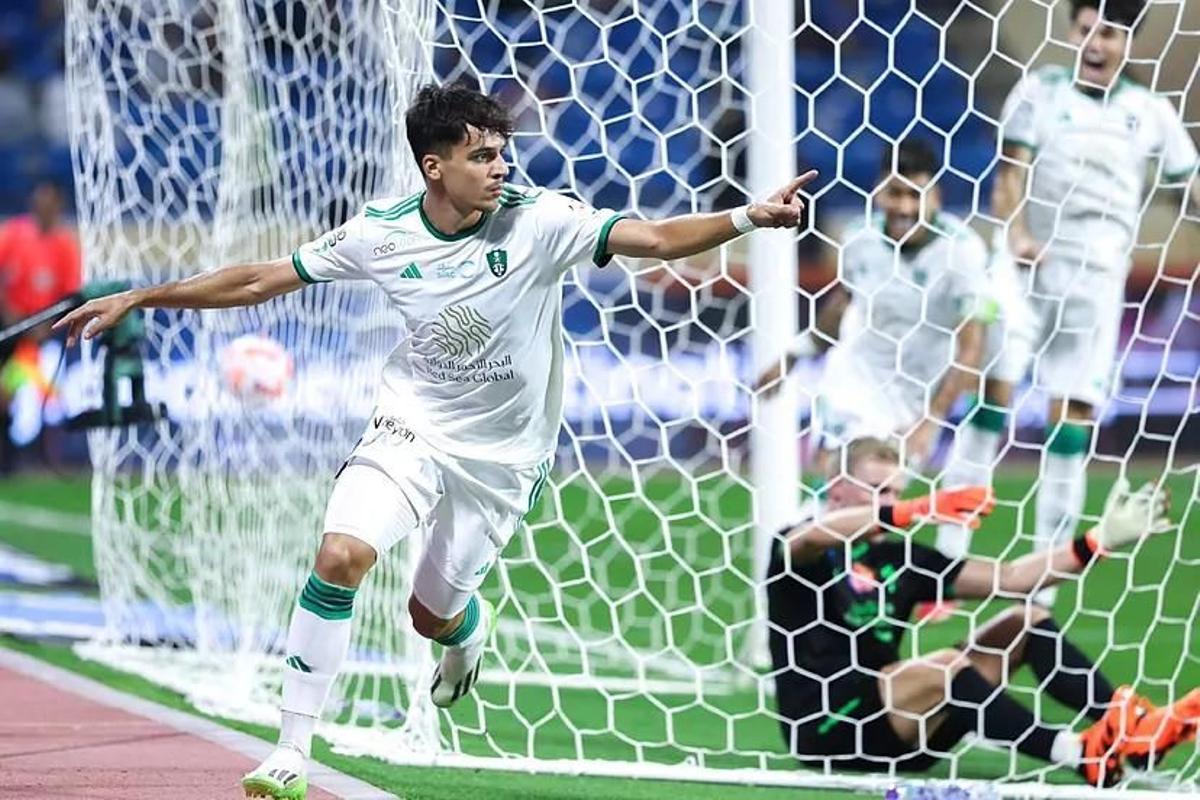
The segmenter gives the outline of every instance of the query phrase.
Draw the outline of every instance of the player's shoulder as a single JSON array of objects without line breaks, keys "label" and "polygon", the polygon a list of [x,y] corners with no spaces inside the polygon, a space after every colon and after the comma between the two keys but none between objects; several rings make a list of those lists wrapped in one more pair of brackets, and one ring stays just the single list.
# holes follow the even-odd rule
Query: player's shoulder
[{"label": "player's shoulder", "polygon": [[547,214],[562,214],[575,212],[587,209],[587,205],[562,192],[540,187],[531,187],[507,183],[502,186],[496,214],[506,215],[543,216]]},{"label": "player's shoulder", "polygon": [[368,223],[393,222],[418,212],[425,191],[421,191],[412,194],[382,197],[373,199],[364,204],[359,215]]},{"label": "player's shoulder", "polygon": [[509,212],[519,212],[539,206],[545,207],[547,203],[554,203],[557,193],[538,187],[532,187],[509,183],[502,185],[499,201],[498,213]]},{"label": "player's shoulder", "polygon": [[1113,98],[1130,102],[1135,102],[1158,107],[1162,103],[1170,103],[1165,97],[1156,93],[1146,86],[1121,74],[1118,78],[1112,93]]},{"label": "player's shoulder", "polygon": [[1028,70],[1024,75],[1012,88],[1010,96],[1018,98],[1022,101],[1036,104],[1050,99],[1059,88],[1069,86],[1071,81],[1071,74],[1069,68],[1058,65],[1044,65]]},{"label": "player's shoulder", "polygon": [[1117,88],[1113,95],[1113,102],[1121,106],[1126,111],[1144,118],[1149,117],[1159,122],[1172,118],[1178,118],[1179,114],[1172,102],[1165,96],[1156,93],[1146,86],[1122,76],[1118,80]]},{"label": "player's shoulder", "polygon": [[1026,80],[1030,86],[1045,89],[1052,89],[1061,86],[1069,86],[1072,81],[1072,72],[1070,67],[1059,65],[1042,65],[1029,71],[1026,76]]}]

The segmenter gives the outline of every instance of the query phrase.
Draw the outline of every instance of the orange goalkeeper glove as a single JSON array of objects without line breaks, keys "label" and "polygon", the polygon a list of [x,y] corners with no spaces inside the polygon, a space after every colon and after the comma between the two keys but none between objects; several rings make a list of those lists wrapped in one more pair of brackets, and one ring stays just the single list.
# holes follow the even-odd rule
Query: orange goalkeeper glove
[{"label": "orange goalkeeper glove", "polygon": [[954,489],[942,489],[923,497],[898,502],[891,506],[883,506],[880,510],[880,523],[893,527],[907,527],[920,522],[957,523],[976,529],[980,526],[982,517],[991,513],[995,506],[995,499],[991,489],[987,487],[974,486]]}]

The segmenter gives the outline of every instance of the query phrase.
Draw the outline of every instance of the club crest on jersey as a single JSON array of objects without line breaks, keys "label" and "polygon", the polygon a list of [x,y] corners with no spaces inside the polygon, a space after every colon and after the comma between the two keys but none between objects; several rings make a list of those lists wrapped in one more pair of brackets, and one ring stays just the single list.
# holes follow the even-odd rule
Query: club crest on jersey
[{"label": "club crest on jersey", "polygon": [[508,267],[506,250],[502,249],[496,249],[486,253],[486,259],[490,270],[495,277],[499,278],[505,275]]}]

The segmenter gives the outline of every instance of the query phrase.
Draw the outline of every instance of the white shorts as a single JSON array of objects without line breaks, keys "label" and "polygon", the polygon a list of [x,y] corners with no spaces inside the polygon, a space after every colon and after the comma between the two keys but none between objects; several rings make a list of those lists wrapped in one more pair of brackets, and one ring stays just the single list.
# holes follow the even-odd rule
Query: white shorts
[{"label": "white shorts", "polygon": [[1001,237],[1000,246],[993,246],[989,263],[989,277],[991,298],[996,304],[996,318],[986,327],[985,346],[981,364],[986,377],[1012,384],[1018,384],[1026,375],[1039,332],[1037,320],[1029,300],[1028,273],[1016,264]]},{"label": "white shorts", "polygon": [[[1012,383],[1019,383],[1032,363],[1032,384],[1050,397],[1076,400],[1097,407],[1104,406],[1114,385],[1119,334],[1124,298],[1124,277],[1047,258],[1037,269],[1051,280],[1039,281],[1040,286],[1030,289],[1022,287],[1006,308],[1001,302],[1002,324],[991,326],[984,363],[988,376]],[[1013,282],[1028,280],[1022,273]]]},{"label": "white shorts", "polygon": [[848,352],[834,350],[827,358],[814,405],[813,430],[822,449],[836,450],[859,438],[874,437],[887,440],[907,431],[924,418],[927,388],[915,379],[906,379],[903,375],[881,376],[864,365],[852,363]]},{"label": "white shorts", "polygon": [[381,557],[416,528],[424,533],[424,548],[416,570],[413,592],[422,604],[439,618],[448,619],[460,612],[484,579],[499,554],[536,502],[549,477],[550,460],[532,467],[518,467],[455,457],[433,449],[417,437],[401,418],[376,413],[338,476],[326,508],[324,532],[349,534],[372,546]]}]

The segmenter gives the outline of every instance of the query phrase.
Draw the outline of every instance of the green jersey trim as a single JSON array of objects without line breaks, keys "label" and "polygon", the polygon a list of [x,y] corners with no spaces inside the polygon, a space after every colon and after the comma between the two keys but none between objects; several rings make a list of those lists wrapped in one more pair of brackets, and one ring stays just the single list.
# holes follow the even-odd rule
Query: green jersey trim
[{"label": "green jersey trim", "polygon": [[489,212],[483,212],[478,222],[468,228],[453,234],[447,234],[439,230],[426,215],[423,205],[425,195],[423,191],[418,204],[419,216],[428,233],[440,241],[452,242],[468,238],[478,232],[486,223],[490,216]]},{"label": "green jersey trim", "polygon": [[393,207],[386,211],[379,211],[369,208],[366,211],[364,216],[369,219],[378,220],[394,221],[418,209],[420,202],[420,198],[415,198],[406,202]]},{"label": "green jersey trim", "polygon": [[294,269],[298,275],[305,283],[313,284],[332,282],[328,280],[315,279],[311,276],[304,267],[301,260],[298,248],[292,255],[292,264]]},{"label": "green jersey trim", "polygon": [[612,227],[619,221],[627,217],[622,213],[617,213],[610,217],[602,226],[598,234],[592,257],[593,263],[598,267],[604,267],[612,260],[612,254],[608,252],[608,242]]},{"label": "green jersey trim", "polygon": [[1002,143],[1002,147],[1018,147],[1027,149],[1036,154],[1038,147],[1031,143],[1022,140],[1009,137],[1005,137]]},{"label": "green jersey trim", "polygon": [[1163,172],[1163,180],[1168,183],[1177,183],[1185,181],[1193,176],[1196,172],[1197,164],[1193,165],[1185,169],[1172,172]]},{"label": "green jersey trim", "polygon": [[398,203],[388,208],[375,208],[368,204],[365,209],[365,215],[374,218],[394,218],[409,213],[416,208],[415,203],[420,201],[422,193],[419,192],[407,197]]},{"label": "green jersey trim", "polygon": [[511,208],[535,205],[542,192],[539,190],[523,190],[511,184],[503,184],[502,191],[498,202],[502,207]]}]

